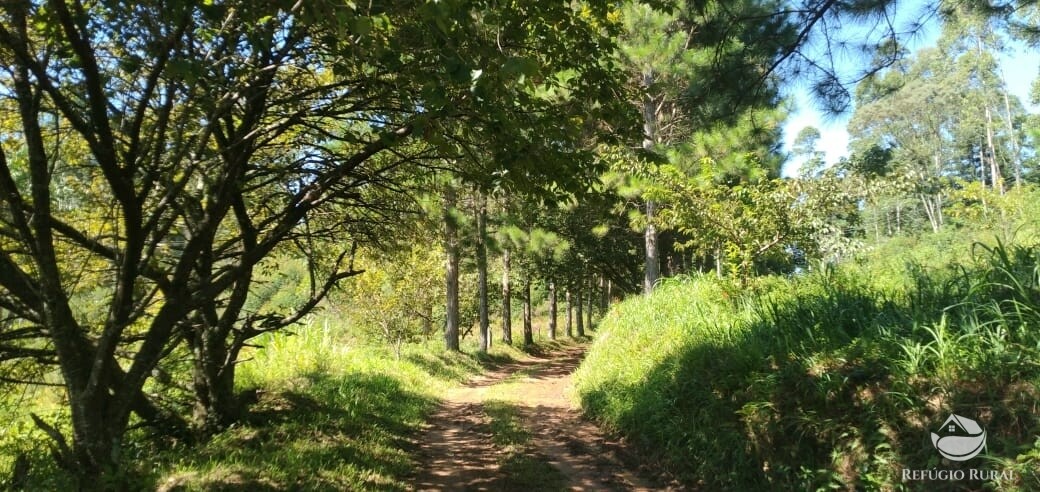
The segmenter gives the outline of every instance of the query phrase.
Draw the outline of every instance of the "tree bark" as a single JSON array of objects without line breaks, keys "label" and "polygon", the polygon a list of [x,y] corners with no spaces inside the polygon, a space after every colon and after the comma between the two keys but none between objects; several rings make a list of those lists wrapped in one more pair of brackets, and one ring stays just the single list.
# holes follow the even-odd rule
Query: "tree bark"
[{"label": "tree bark", "polygon": [[[644,294],[649,295],[653,289],[660,275],[660,268],[658,255],[657,232],[654,223],[655,203],[651,200],[647,200],[645,206],[647,224],[644,232],[645,252],[644,279]],[[652,149],[657,137],[657,108],[649,94],[649,89],[654,83],[654,74],[652,70],[647,70],[642,75],[642,85],[647,92],[644,96],[642,109],[644,129],[643,149],[648,151]]]},{"label": "tree bark", "polygon": [[720,245],[716,245],[715,252],[715,270],[717,278],[723,278],[724,274],[723,268],[722,249]]},{"label": "tree bark", "polygon": [[549,292],[549,311],[548,334],[550,340],[556,340],[557,336],[557,293],[556,286],[554,281],[550,281],[548,286]]},{"label": "tree bark", "polygon": [[1016,132],[1013,124],[1006,81],[1003,80],[1003,71],[1001,76],[1004,87],[1003,96],[1006,114],[1006,121],[1011,148],[1013,161],[1012,163],[1014,175],[1015,188],[1021,187],[1022,175],[1022,171],[1021,152]]},{"label": "tree bark", "polygon": [[453,187],[449,185],[445,191],[443,216],[444,224],[444,243],[446,259],[445,279],[446,285],[446,319],[445,334],[446,350],[459,351],[459,266],[458,231],[452,213],[457,201],[456,193]]},{"label": "tree bark", "polygon": [[583,309],[583,297],[584,293],[580,287],[575,291],[576,320],[576,333],[578,337],[585,337]]},{"label": "tree bark", "polygon": [[502,342],[512,345],[511,318],[511,296],[510,273],[510,265],[511,261],[509,248],[503,251],[502,296]]},{"label": "tree bark", "polygon": [[523,327],[524,345],[527,346],[533,345],[534,342],[533,337],[532,312],[531,285],[531,280],[529,276],[527,276],[524,281],[523,323]]},{"label": "tree bark", "polygon": [[487,352],[490,345],[487,270],[486,225],[486,197],[480,192],[477,214],[477,259],[479,310],[479,351]]},{"label": "tree bark", "polygon": [[988,146],[990,155],[990,173],[993,183],[992,188],[1002,194],[1004,191],[1000,169],[997,163],[993,138],[993,126],[991,109],[988,104],[985,107],[987,146]]},{"label": "tree bark", "polygon": [[646,204],[646,217],[648,221],[644,234],[645,250],[644,281],[644,294],[649,295],[652,291],[660,275],[660,270],[658,254],[657,233],[656,228],[653,224],[655,208],[654,202],[648,200]]},{"label": "tree bark", "polygon": [[937,199],[935,203],[932,202],[932,197],[924,193],[920,193],[919,196],[934,233],[937,232],[941,229],[942,222],[941,211],[936,209],[941,207],[941,202]]},{"label": "tree bark", "polygon": [[593,279],[589,277],[588,282],[587,305],[587,320],[586,327],[591,331],[593,328],[593,322],[595,302],[596,297]]},{"label": "tree bark", "polygon": [[565,290],[566,316],[566,336],[569,338],[573,338],[573,319],[574,311],[572,299],[572,294],[570,289]]},{"label": "tree bark", "polygon": [[195,401],[193,415],[196,430],[205,435],[213,435],[238,420],[241,414],[240,402],[235,393],[234,384],[235,364],[225,364],[227,353],[223,338],[212,337],[212,331],[203,329],[196,334],[195,346],[205,348],[198,351],[193,361],[193,382],[195,393]]},{"label": "tree bark", "polygon": [[895,208],[896,232],[897,234],[901,234],[901,204],[897,202]]}]

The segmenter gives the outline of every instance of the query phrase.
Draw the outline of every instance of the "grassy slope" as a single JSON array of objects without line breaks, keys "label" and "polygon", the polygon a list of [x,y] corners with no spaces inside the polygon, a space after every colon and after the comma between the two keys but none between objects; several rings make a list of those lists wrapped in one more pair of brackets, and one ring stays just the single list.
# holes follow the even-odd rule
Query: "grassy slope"
[{"label": "grassy slope", "polygon": [[[828,269],[794,280],[767,277],[747,291],[706,277],[667,282],[649,298],[634,298],[617,306],[601,324],[600,334],[576,376],[583,407],[598,420],[629,437],[648,452],[655,453],[681,480],[717,490],[861,488],[876,489],[916,488],[900,481],[900,469],[983,467],[1016,471],[1016,480],[993,485],[1031,490],[1040,488],[1037,472],[1040,448],[1033,445],[1040,427],[1040,364],[1040,312],[1040,260],[1037,249],[1005,248],[991,254],[979,249],[980,259],[964,267],[908,267],[886,255],[840,269]],[[951,411],[979,420],[990,434],[985,455],[965,464],[942,463],[929,442],[929,432],[938,427]],[[943,264],[951,255],[935,253],[932,264]]]}]

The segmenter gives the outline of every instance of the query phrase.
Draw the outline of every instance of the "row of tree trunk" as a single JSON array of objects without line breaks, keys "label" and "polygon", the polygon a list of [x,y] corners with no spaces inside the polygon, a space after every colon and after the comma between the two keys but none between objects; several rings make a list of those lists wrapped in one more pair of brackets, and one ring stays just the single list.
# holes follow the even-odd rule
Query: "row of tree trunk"
[{"label": "row of tree trunk", "polygon": [[[444,229],[446,321],[444,334],[446,349],[459,351],[461,335],[459,309],[459,282],[461,254],[458,224],[452,214],[458,204],[457,192],[449,185],[445,190],[443,216]],[[611,296],[612,283],[600,274],[564,288],[567,321],[566,337],[583,337],[587,326],[591,330],[594,315],[597,311],[601,314],[605,311]],[[478,278],[479,316],[479,350],[486,353],[492,342],[490,331],[490,310],[488,296],[487,221],[487,198],[482,195],[478,199],[476,210],[477,236],[475,254]],[[505,248],[502,252],[502,271],[501,342],[512,345],[512,252]],[[532,293],[533,277],[527,273],[522,280],[522,320],[523,342],[525,346],[534,344]],[[559,311],[558,304],[559,288],[555,280],[550,279],[547,283],[549,289],[548,298],[549,308],[548,337],[554,341],[557,337]]]}]

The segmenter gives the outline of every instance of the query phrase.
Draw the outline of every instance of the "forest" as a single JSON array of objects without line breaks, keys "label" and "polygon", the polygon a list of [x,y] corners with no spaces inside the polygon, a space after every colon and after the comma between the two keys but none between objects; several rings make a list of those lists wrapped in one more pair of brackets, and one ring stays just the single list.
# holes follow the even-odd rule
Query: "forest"
[{"label": "forest", "polygon": [[[1032,0],[562,0],[257,1],[253,0],[3,0],[0,17],[0,489],[30,490],[1039,490],[1040,478],[1040,66],[1020,68],[1040,47],[1040,4]],[[841,159],[828,158],[826,132],[789,123],[799,110],[842,124],[850,142]]]}]

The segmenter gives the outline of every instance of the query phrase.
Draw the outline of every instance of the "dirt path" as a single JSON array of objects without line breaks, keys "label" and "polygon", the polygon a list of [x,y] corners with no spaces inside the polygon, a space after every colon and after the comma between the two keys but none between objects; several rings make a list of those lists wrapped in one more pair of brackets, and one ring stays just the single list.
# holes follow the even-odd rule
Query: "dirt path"
[{"label": "dirt path", "polygon": [[584,347],[572,346],[542,357],[536,357],[499,367],[450,392],[441,408],[433,415],[420,439],[422,467],[414,487],[421,491],[504,490],[574,490],[578,491],[607,490],[657,490],[621,463],[624,452],[618,443],[610,442],[596,426],[580,417],[569,397],[571,375],[583,356]]}]

